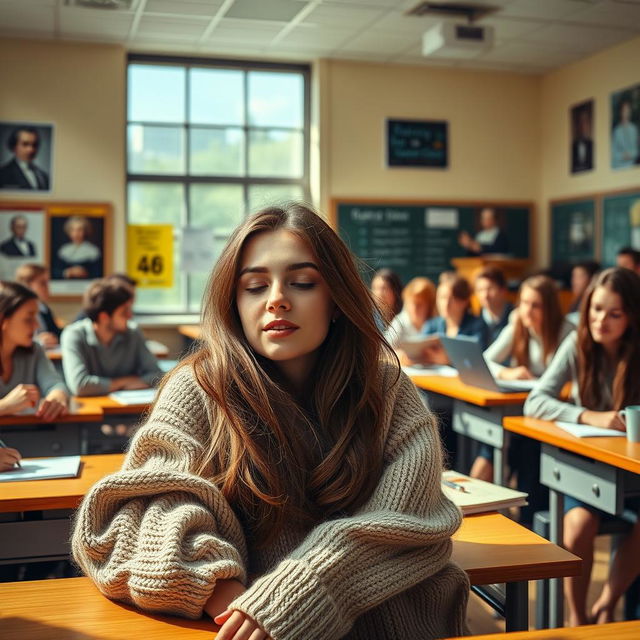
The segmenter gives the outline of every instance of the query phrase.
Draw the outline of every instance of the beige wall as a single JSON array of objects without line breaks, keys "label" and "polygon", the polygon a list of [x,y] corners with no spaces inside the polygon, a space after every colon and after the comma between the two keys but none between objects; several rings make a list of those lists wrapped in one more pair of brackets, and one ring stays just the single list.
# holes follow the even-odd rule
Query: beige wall
[{"label": "beige wall", "polygon": [[[612,93],[639,82],[638,65],[640,58],[640,38],[637,38],[549,74],[543,77],[540,106],[542,129],[542,155],[540,201],[542,205],[539,230],[541,237],[547,239],[549,235],[548,200],[604,191],[638,187],[640,180],[640,166],[628,169],[611,170],[610,149],[611,116],[610,107],[610,97]],[[595,167],[593,171],[572,176],[569,171],[569,152],[570,134],[569,107],[591,98],[595,98],[595,121],[594,131],[595,153]],[[549,258],[548,243],[544,242],[544,250],[539,258],[545,263]]]},{"label": "beige wall", "polygon": [[[114,206],[114,265],[121,268],[124,263],[125,159],[125,93],[126,53],[123,47],[106,45],[54,43],[2,39],[0,43],[0,120],[24,120],[54,124],[53,190],[49,195],[17,194],[3,194],[0,199],[24,199],[108,202]],[[55,309],[64,316],[74,315],[78,305],[58,304]]]}]

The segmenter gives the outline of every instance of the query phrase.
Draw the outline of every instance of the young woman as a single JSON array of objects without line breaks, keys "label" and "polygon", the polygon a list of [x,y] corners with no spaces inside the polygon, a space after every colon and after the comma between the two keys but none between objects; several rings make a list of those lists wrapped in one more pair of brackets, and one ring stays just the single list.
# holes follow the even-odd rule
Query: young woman
[{"label": "young woman", "polygon": [[45,354],[41,346],[34,342],[33,336],[38,326],[38,297],[33,291],[17,283],[0,281],[0,415],[8,415],[17,413],[26,409],[36,409],[36,415],[48,421],[55,420],[67,412],[68,392],[61,378]]},{"label": "young woman", "polygon": [[402,309],[402,284],[399,276],[393,270],[384,268],[377,271],[371,281],[371,291],[378,304],[378,307],[382,315],[382,324],[386,327]]},{"label": "young woman", "polygon": [[[552,359],[558,347],[567,335],[573,330],[573,326],[562,315],[556,284],[548,276],[538,275],[525,279],[520,288],[519,303],[509,322],[492,345],[483,354],[495,377],[506,380],[525,379],[534,379],[541,376]],[[522,511],[528,517],[535,505],[536,496],[540,491],[537,466],[529,464],[531,457],[538,457],[537,445],[521,438],[513,438],[509,451],[509,462],[511,469],[519,474],[519,487],[531,493],[529,508]],[[471,476],[488,481],[493,480],[493,449],[487,445],[481,445],[471,470]],[[530,480],[525,480],[523,476],[530,471],[532,475]]]},{"label": "young woman", "polygon": [[79,509],[72,545],[76,560],[106,596],[147,609],[197,618],[205,612],[222,626],[218,640],[310,640],[323,639],[432,638],[463,633],[468,580],[450,560],[450,536],[460,524],[460,514],[440,490],[441,450],[435,420],[424,408],[413,385],[402,373],[375,326],[373,298],[360,278],[347,248],[327,224],[303,205],[292,204],[284,208],[269,208],[248,219],[236,230],[212,272],[204,300],[201,347],[166,378],[147,423],[134,436],[122,471],[97,483]]},{"label": "young woman", "polygon": [[587,262],[578,263],[573,266],[571,273],[571,281],[572,301],[569,309],[569,313],[575,313],[579,311],[580,304],[585,293],[592,279],[600,270],[600,264],[594,261],[585,261]]},{"label": "young woman", "polygon": [[422,337],[422,329],[426,321],[433,317],[435,309],[435,300],[436,290],[432,281],[424,277],[418,277],[412,279],[405,287],[402,292],[403,307],[400,312],[393,320],[385,333],[385,337],[389,343],[396,351],[402,365],[416,364],[405,352],[398,348],[398,344],[404,340]]},{"label": "young woman", "polygon": [[55,347],[59,345],[59,341],[62,330],[58,327],[53,314],[47,303],[49,299],[49,276],[48,269],[43,265],[32,263],[28,263],[20,266],[15,273],[15,278],[17,282],[33,290],[38,297],[38,314],[39,326],[36,332],[36,339],[45,349]]},{"label": "young woman", "polygon": [[[552,362],[525,404],[524,414],[543,419],[576,422],[617,430],[625,430],[624,418],[619,412],[626,406],[640,403],[640,295],[640,276],[625,268],[612,268],[599,274],[588,290],[581,309],[578,329],[563,342]],[[593,558],[593,545],[603,513],[574,499],[565,498],[564,543],[568,549],[583,559],[583,574],[566,580],[566,593],[569,605],[569,620],[572,625],[612,621],[616,602],[640,572],[640,520],[617,550],[608,578],[589,616],[586,611],[586,601]],[[572,403],[559,399],[561,390],[567,382],[572,382]]]}]

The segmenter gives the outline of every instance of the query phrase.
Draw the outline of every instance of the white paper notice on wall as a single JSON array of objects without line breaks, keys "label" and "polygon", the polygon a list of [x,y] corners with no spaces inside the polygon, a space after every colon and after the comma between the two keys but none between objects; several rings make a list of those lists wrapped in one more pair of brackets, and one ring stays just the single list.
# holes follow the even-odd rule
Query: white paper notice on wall
[{"label": "white paper notice on wall", "polygon": [[440,229],[457,229],[459,224],[459,219],[458,210],[454,208],[429,208],[425,210],[425,225],[427,228]]},{"label": "white paper notice on wall", "polygon": [[212,228],[204,228],[184,227],[182,231],[181,254],[181,271],[189,273],[201,273],[210,271],[216,259],[216,255],[214,249],[214,233]]}]

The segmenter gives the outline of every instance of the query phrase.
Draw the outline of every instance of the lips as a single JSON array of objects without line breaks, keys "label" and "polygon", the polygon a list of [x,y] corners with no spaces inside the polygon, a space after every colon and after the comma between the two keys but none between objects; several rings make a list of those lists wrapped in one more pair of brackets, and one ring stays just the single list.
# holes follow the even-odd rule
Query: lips
[{"label": "lips", "polygon": [[293,323],[286,320],[275,320],[270,322],[264,326],[263,331],[291,331],[299,328],[299,326]]}]

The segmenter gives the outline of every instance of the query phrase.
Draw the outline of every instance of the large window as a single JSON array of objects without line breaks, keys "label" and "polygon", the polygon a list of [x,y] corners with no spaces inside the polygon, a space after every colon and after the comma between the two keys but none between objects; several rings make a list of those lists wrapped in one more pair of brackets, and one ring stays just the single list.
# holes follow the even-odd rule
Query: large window
[{"label": "large window", "polygon": [[182,273],[180,261],[181,228],[197,228],[210,235],[216,254],[220,251],[233,228],[250,212],[260,207],[290,199],[309,199],[309,72],[306,66],[225,63],[130,56],[128,68],[127,140],[127,195],[128,223],[171,223],[175,229],[174,284],[171,289],[141,290],[137,296],[137,310],[145,312],[198,312],[207,273]]}]

